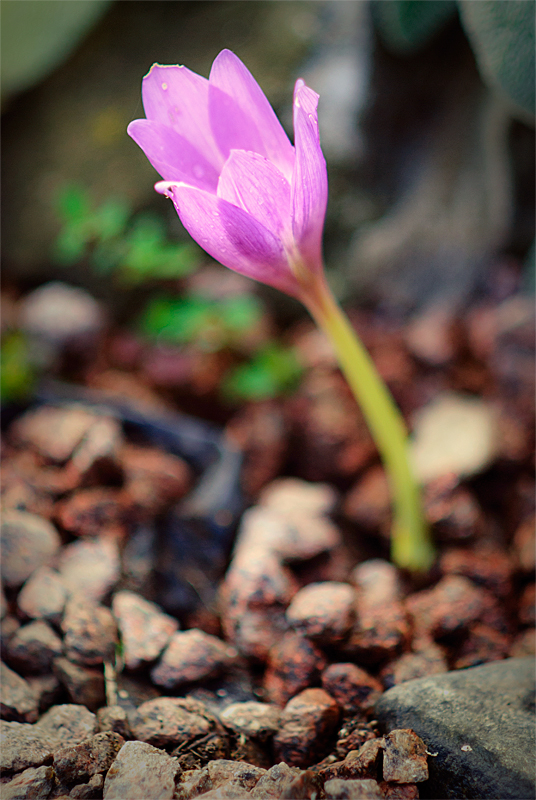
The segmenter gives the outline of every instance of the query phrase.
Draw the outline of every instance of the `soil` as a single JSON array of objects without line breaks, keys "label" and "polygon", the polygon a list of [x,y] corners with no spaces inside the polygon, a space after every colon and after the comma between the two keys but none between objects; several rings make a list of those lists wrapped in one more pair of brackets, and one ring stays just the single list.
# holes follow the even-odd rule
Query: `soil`
[{"label": "soil", "polygon": [[[383,315],[380,310],[350,309],[350,316],[411,427],[419,425],[417,412],[444,394],[478,401],[493,413],[493,442],[486,442],[468,468],[462,459],[429,478],[423,489],[425,509],[438,552],[434,567],[425,575],[404,574],[389,562],[390,501],[379,459],[359,411],[323,339],[305,317],[292,323],[279,335],[287,343],[293,343],[305,368],[299,387],[287,396],[233,405],[220,400],[218,378],[231,357],[228,352],[190,352],[186,368],[182,353],[139,341],[127,328],[111,323],[90,342],[67,342],[50,371],[56,381],[43,383],[29,408],[6,409],[2,452],[2,502],[9,512],[27,512],[51,523],[59,538],[48,557],[9,580],[4,573],[6,598],[2,656],[10,668],[25,679],[51,681],[49,692],[41,690],[38,717],[58,704],[80,702],[94,712],[121,705],[128,710],[162,697],[203,704],[213,712],[234,702],[263,701],[295,715],[317,719],[322,740],[309,747],[297,742],[276,718],[260,736],[237,736],[241,723],[201,725],[190,743],[174,749],[148,734],[129,734],[124,718],[100,729],[144,740],[179,758],[183,769],[200,769],[217,758],[245,761],[263,769],[283,761],[326,780],[358,775],[332,766],[380,735],[374,719],[374,703],[389,687],[412,678],[534,653],[534,316],[531,301],[518,292],[517,264],[499,262],[486,291],[462,311],[425,310],[407,322]],[[118,597],[132,591],[168,613],[156,626],[138,630],[131,618],[131,650],[113,659]],[[200,470],[211,447],[242,456],[224,469],[230,483],[218,517],[200,488]],[[182,455],[168,427],[154,423],[185,412],[204,421],[200,429],[208,439],[196,453],[186,447]],[[38,663],[18,633],[35,618],[49,623]],[[71,605],[62,616],[65,592],[88,591],[100,613],[89,621]],[[52,564],[46,587],[31,595],[28,581],[38,566]],[[84,571],[69,571],[75,545],[84,545]],[[297,540],[285,540],[273,518],[291,520]],[[262,588],[246,585],[261,561]],[[157,663],[165,642],[198,631],[192,638],[178,640]],[[199,670],[178,663],[188,647]],[[22,712],[7,711],[7,720],[36,722]],[[267,330],[278,330],[276,315],[268,314]],[[270,544],[270,536],[282,535],[281,545]],[[363,767],[360,777],[375,777]]]}]

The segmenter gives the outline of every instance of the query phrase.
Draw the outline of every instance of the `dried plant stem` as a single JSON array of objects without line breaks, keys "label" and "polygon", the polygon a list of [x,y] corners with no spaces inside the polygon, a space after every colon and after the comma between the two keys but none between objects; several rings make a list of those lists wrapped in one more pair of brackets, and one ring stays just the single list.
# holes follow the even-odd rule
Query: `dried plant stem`
[{"label": "dried plant stem", "polygon": [[402,416],[385,384],[379,375],[373,362],[323,278],[319,278],[305,293],[304,302],[314,319],[331,341],[342,370],[363,413],[377,446],[386,470],[393,498],[393,523],[391,537],[391,557],[398,566],[416,572],[428,570],[434,559],[434,550],[422,509],[420,491],[409,461],[407,430]]}]

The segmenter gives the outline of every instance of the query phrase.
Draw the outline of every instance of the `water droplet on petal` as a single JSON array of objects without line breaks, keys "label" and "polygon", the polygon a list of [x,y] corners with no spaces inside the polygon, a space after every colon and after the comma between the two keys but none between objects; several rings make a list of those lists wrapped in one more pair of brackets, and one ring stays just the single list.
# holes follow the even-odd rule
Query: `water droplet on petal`
[{"label": "water droplet on petal", "polygon": [[162,83],[161,86],[163,90],[167,90],[168,86],[168,84],[166,83]]}]

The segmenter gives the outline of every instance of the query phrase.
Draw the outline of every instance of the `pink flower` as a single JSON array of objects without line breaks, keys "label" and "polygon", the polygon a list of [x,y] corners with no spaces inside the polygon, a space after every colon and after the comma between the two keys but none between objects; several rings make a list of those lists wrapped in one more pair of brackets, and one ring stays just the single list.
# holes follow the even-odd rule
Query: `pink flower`
[{"label": "pink flower", "polygon": [[293,147],[260,87],[238,57],[228,50],[223,50],[215,59],[208,80],[181,66],[154,65],[143,80],[142,95],[146,119],[133,120],[127,132],[141,148],[164,180],[155,185],[155,189],[171,198],[182,222],[194,239],[214,258],[229,268],[303,299],[314,279],[322,274],[322,232],[327,200],[327,171],[319,140],[317,113],[318,95],[301,80],[296,81],[294,96],[294,125],[295,143]]}]

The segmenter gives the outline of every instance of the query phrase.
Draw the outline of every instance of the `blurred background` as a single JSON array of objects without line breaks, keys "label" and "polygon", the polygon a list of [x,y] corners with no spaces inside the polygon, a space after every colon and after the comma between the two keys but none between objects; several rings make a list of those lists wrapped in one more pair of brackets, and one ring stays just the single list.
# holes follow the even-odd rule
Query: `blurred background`
[{"label": "blurred background", "polygon": [[[326,261],[331,283],[341,299],[356,306],[381,308],[403,317],[427,306],[461,310],[492,280],[531,290],[534,265],[534,4],[523,0],[314,0],[226,1],[2,0],[2,202],[4,327],[8,334],[22,326],[42,333],[69,307],[74,321],[87,318],[89,329],[103,314],[122,323],[136,316],[139,331],[181,343],[200,335],[207,349],[261,325],[262,313],[247,281],[236,281],[192,245],[172,208],[152,188],[158,175],[126,133],[128,122],[142,115],[140,81],[153,62],[183,64],[207,77],[213,59],[222,48],[233,49],[256,77],[291,135],[291,100],[294,81],[300,76],[320,94],[321,137],[329,168],[330,194],[325,239]],[[290,300],[255,287],[283,321],[303,312]],[[91,294],[65,293],[65,286],[27,298],[52,280]],[[21,340],[12,338],[5,358],[20,363]],[[285,375],[294,373],[284,356],[278,368]],[[227,308],[210,306],[223,298],[235,298]],[[49,340],[61,333],[48,331]]]}]

